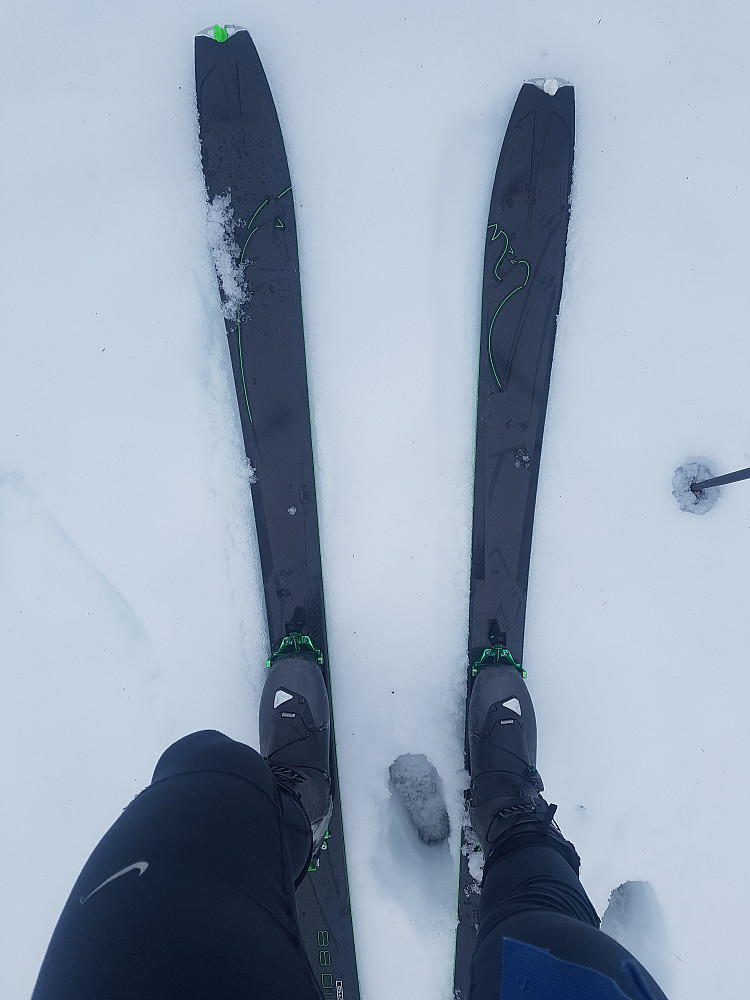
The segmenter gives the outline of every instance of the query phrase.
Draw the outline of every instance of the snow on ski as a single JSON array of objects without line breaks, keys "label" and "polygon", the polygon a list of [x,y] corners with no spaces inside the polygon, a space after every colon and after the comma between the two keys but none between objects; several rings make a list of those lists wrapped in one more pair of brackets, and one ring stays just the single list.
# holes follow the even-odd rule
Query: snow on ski
[{"label": "snow on ski", "polygon": [[[214,253],[247,458],[252,468],[252,489],[272,658],[290,651],[318,660],[330,692],[330,683],[305,355],[295,217],[290,177],[278,118],[263,68],[247,30],[235,26],[213,27],[195,37],[196,88],[203,170],[209,203],[209,235]],[[323,849],[297,892],[297,903],[306,949],[326,1000],[358,1000],[359,996],[332,721],[332,777],[334,809]]]},{"label": "snow on ski", "polygon": [[[556,327],[564,270],[574,147],[574,87],[554,81],[536,81],[521,87],[503,142],[491,197],[485,251],[481,319],[470,594],[467,699],[476,672],[488,663],[503,662],[520,666],[522,659],[528,577],[537,483]],[[463,997],[476,936],[482,855],[468,824],[468,814],[462,831],[454,981],[455,1000]]]}]

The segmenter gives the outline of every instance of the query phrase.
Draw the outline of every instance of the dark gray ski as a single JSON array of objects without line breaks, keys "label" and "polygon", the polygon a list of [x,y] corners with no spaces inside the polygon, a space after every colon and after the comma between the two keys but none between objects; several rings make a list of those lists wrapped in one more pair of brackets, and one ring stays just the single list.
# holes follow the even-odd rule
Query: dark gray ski
[{"label": "dark gray ski", "polygon": [[[217,268],[246,453],[254,472],[252,488],[272,657],[301,653],[318,661],[330,693],[330,682],[307,383],[295,217],[290,177],[280,128],[268,82],[248,31],[233,26],[215,27],[195,37],[196,89],[204,179],[217,226],[223,219]],[[326,999],[358,1000],[359,995],[332,722],[331,726],[334,809],[324,847],[296,895],[305,946]]]},{"label": "dark gray ski", "polygon": [[[475,674],[487,663],[522,662],[527,588],[539,464],[565,259],[574,145],[574,92],[571,86],[525,84],[520,91],[503,142],[491,198],[485,252],[481,322],[470,593],[468,696]],[[467,822],[462,833],[454,984],[455,998],[463,997],[476,936],[479,887],[474,875],[482,858]]]}]

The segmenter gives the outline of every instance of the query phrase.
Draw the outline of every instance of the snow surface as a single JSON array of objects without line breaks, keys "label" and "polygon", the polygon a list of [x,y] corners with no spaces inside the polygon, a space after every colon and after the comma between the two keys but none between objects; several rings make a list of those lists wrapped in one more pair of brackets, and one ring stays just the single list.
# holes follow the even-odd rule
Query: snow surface
[{"label": "snow surface", "polygon": [[669,949],[662,912],[654,890],[649,882],[639,881],[628,881],[612,890],[607,908],[601,916],[601,929],[618,941],[633,954],[638,954],[644,964],[658,981],[669,980]]},{"label": "snow surface", "polygon": [[[266,67],[287,141],[297,210],[342,792],[363,997],[450,998],[462,769],[462,729],[480,277],[488,201],[500,144],[518,88],[526,79],[571,80],[577,88],[578,136],[567,271],[552,381],[532,558],[525,661],[539,722],[539,766],[562,828],[583,856],[583,881],[601,913],[613,888],[628,880],[650,881],[664,914],[669,992],[683,1000],[746,995],[748,764],[746,708],[750,686],[746,575],[750,549],[750,484],[728,486],[716,508],[698,519],[680,511],[670,490],[674,468],[700,454],[717,474],[750,465],[747,429],[747,233],[750,228],[750,153],[746,109],[749,9],[733,3],[657,2],[399,3],[229,3],[223,10],[196,0],[111,5],[8,0],[1,42],[3,363],[0,367],[0,763],[3,785],[0,996],[28,997],[59,910],[94,843],[148,778],[166,744],[195,728],[214,727],[257,745],[256,712],[267,650],[248,484],[205,217],[192,77],[192,35],[217,18],[249,26]],[[387,765],[404,752],[426,753],[443,778],[452,824],[451,844],[432,850],[392,825]]]}]

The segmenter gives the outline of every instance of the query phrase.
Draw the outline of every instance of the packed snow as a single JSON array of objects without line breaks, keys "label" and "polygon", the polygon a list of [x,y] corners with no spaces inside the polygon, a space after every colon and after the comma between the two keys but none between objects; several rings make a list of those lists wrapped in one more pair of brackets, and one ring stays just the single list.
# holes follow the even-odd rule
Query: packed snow
[{"label": "packed snow", "polygon": [[450,835],[450,818],[446,808],[442,781],[435,767],[424,754],[407,753],[399,755],[389,768],[391,787],[404,807],[420,840],[427,844],[440,844]]},{"label": "packed snow", "polygon": [[717,487],[708,487],[695,492],[692,488],[694,484],[707,480],[713,477],[710,467],[702,461],[698,460],[684,463],[675,470],[672,481],[672,491],[680,510],[686,513],[702,515],[711,511],[721,497],[722,490]]},{"label": "packed snow", "polygon": [[[200,0],[107,6],[79,0],[74,11],[46,0],[8,0],[2,41],[3,363],[0,369],[0,765],[3,787],[0,996],[28,998],[57,916],[92,846],[149,778],[161,750],[188,731],[214,727],[257,746],[257,708],[268,650],[248,481],[209,234],[199,156],[192,62],[193,35],[216,17],[249,27],[276,99],[289,156],[297,217],[342,799],[362,998],[450,999],[461,808],[472,475],[481,272],[489,196],[500,146],[516,95],[524,80],[569,80],[576,86],[577,140],[568,255],[539,484],[524,662],[538,717],[538,766],[561,828],[583,857],[582,879],[600,914],[620,884],[650,882],[664,920],[662,985],[679,1000],[745,996],[748,753],[746,737],[750,483],[732,484],[704,517],[690,517],[671,495],[674,468],[699,454],[717,475],[750,464],[747,424],[747,233],[750,226],[750,150],[745,107],[750,10],[730,2],[632,3],[545,0],[515,5],[383,1],[376,5],[263,1],[219,9]],[[388,768],[403,753],[424,753],[442,776],[452,832],[446,843],[428,848],[394,815]]]},{"label": "packed snow", "polygon": [[226,318],[235,318],[238,310],[248,296],[247,282],[244,273],[235,266],[239,250],[234,233],[235,222],[230,193],[215,196],[207,205],[207,225],[208,237],[222,294],[222,309]]},{"label": "packed snow", "polygon": [[661,907],[651,884],[644,881],[628,881],[617,887],[610,894],[609,903],[601,918],[601,929],[618,941],[633,954],[637,956],[659,982],[668,982],[670,978],[669,946]]}]

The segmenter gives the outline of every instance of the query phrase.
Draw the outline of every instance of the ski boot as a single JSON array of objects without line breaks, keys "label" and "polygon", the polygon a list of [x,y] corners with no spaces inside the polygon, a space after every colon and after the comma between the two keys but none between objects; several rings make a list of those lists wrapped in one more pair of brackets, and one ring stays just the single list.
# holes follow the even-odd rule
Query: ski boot
[{"label": "ski boot", "polygon": [[308,656],[290,654],[281,656],[273,663],[267,676],[261,697],[259,713],[260,751],[274,775],[279,792],[284,816],[284,827],[295,877],[295,887],[300,884],[325,836],[332,811],[330,764],[330,706],[328,694],[320,667],[314,659]]},{"label": "ski boot", "polygon": [[470,820],[485,855],[485,871],[494,856],[533,844],[548,844],[560,852],[578,875],[581,862],[573,846],[565,839],[553,819],[556,806],[548,804],[542,796],[543,784],[536,767],[537,736],[535,715],[532,702],[520,669],[507,665],[481,667],[473,683],[468,711],[469,747],[471,782],[469,796]]}]

